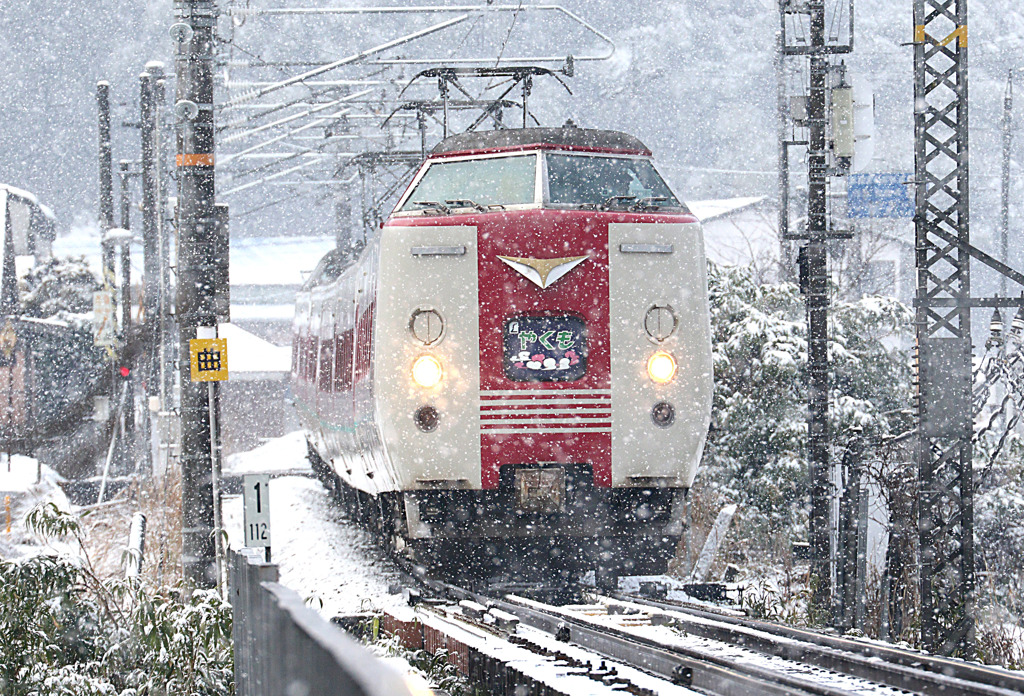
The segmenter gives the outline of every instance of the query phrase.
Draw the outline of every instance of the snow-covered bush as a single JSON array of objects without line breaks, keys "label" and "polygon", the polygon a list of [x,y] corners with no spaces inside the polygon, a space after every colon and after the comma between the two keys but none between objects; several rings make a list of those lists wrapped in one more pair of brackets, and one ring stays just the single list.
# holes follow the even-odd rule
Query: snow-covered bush
[{"label": "snow-covered bush", "polygon": [[78,559],[41,555],[14,561],[0,559],[0,693],[9,696],[166,696],[184,694],[192,696],[222,696],[233,692],[231,628],[231,608],[213,592],[186,592],[179,588],[154,589],[135,583],[99,579],[85,553],[79,520],[50,503],[31,512],[27,521],[34,533],[47,538],[70,537],[77,541],[83,553]]}]

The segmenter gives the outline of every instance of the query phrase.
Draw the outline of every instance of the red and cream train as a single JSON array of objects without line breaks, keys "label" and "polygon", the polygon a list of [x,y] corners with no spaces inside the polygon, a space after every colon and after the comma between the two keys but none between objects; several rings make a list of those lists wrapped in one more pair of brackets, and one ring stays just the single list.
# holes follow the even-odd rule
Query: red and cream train
[{"label": "red and cream train", "polygon": [[296,402],[316,468],[339,486],[350,506],[378,526],[392,548],[420,563],[510,579],[576,575],[594,569],[600,585],[612,584],[619,574],[663,573],[682,535],[685,494],[693,482],[707,434],[713,388],[705,256],[700,225],[659,176],[643,143],[623,133],[566,127],[507,130],[451,136],[434,148],[382,229],[354,259],[332,251],[321,262],[299,295],[296,311],[293,366]]}]

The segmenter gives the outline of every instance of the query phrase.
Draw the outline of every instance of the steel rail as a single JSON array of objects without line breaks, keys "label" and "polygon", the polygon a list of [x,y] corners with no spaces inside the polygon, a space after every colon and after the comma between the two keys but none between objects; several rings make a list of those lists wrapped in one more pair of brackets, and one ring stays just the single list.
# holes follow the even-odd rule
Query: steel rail
[{"label": "steel rail", "polygon": [[[965,693],[1000,696],[1024,693],[1024,674],[1018,675],[1002,669],[935,656],[898,648],[839,637],[763,621],[741,618],[631,595],[615,594],[610,598],[663,610],[687,632],[716,640],[731,642],[764,653],[806,662],[825,668],[930,696],[947,696],[952,693]],[[705,622],[718,622],[717,627]]]},{"label": "steel rail", "polygon": [[[745,696],[752,694],[806,696],[848,696],[852,691],[821,684],[809,679],[753,664],[738,664],[730,659],[695,649],[661,644],[656,641],[615,627],[600,625],[550,606],[513,596],[501,599],[458,587],[441,584],[452,595],[496,608],[519,617],[524,624],[551,634],[569,629],[571,642],[612,659],[683,685],[721,696]],[[682,671],[689,669],[689,678],[681,680]]]}]

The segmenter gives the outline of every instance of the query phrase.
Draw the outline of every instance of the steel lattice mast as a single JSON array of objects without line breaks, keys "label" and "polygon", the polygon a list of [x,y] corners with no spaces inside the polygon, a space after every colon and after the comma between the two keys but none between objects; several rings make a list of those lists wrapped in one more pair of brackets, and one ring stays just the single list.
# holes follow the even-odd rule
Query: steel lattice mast
[{"label": "steel lattice mast", "polygon": [[918,286],[916,295],[918,440],[920,569],[922,638],[925,648],[944,654],[971,652],[974,638],[973,605],[974,581],[971,387],[972,365],[970,276],[967,0],[914,0],[915,134],[916,185],[916,259]]}]

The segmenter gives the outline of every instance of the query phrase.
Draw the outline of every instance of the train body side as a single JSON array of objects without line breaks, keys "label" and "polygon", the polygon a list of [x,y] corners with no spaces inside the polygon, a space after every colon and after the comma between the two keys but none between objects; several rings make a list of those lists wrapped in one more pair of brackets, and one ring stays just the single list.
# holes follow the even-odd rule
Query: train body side
[{"label": "train body side", "polygon": [[366,247],[358,259],[330,282],[303,289],[297,300],[293,345],[293,380],[297,411],[310,443],[350,486],[371,494],[398,489],[398,478],[386,460],[374,399],[374,377],[376,370],[373,343],[376,311],[377,271],[380,256],[379,239]]}]

